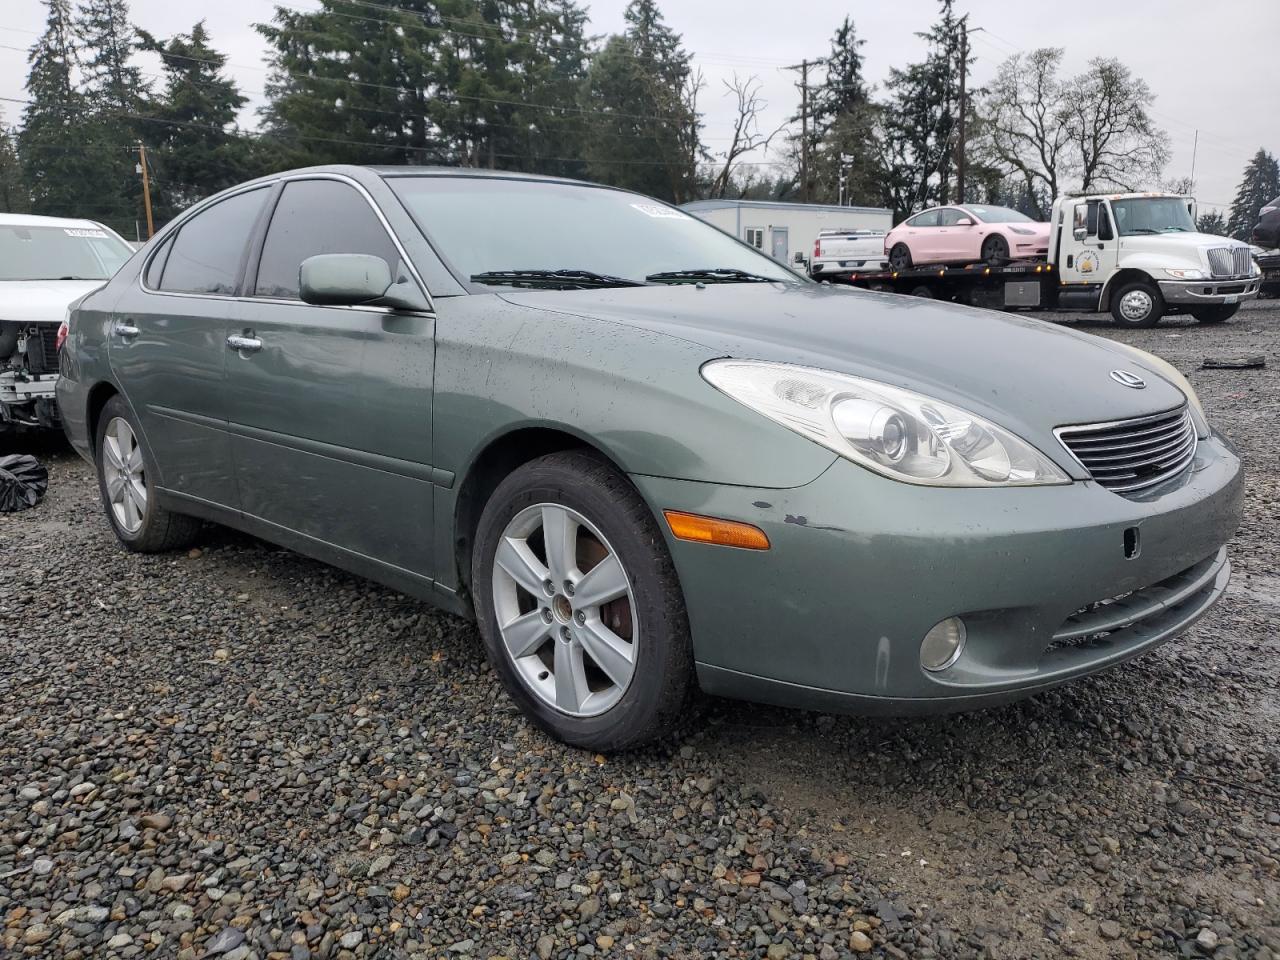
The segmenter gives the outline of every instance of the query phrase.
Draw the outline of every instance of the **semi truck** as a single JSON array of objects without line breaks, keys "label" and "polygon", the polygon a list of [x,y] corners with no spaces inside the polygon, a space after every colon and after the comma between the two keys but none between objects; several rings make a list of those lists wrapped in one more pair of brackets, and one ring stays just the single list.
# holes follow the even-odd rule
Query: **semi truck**
[{"label": "semi truck", "polygon": [[1046,259],[1013,261],[995,266],[983,263],[923,267],[898,271],[883,269],[824,272],[823,280],[998,309],[1064,309],[1110,313],[1118,326],[1151,327],[1170,314],[1189,314],[1202,323],[1220,323],[1230,318],[1242,303],[1258,297],[1263,277],[1248,245],[1237,240],[1200,233],[1196,227],[1195,199],[1170,193],[1148,192],[1061,197],[1051,206],[1049,250]]}]

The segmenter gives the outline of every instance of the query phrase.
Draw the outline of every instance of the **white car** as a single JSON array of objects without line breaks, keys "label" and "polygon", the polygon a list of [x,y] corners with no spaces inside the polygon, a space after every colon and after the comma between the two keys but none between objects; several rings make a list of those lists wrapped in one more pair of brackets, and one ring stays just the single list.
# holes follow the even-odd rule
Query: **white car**
[{"label": "white car", "polygon": [[102,224],[88,220],[0,213],[0,433],[11,432],[20,426],[54,428],[60,427],[54,392],[57,380],[59,333],[70,304],[103,284],[133,255],[133,248],[120,236]]},{"label": "white car", "polygon": [[833,278],[839,276],[846,276],[859,271],[879,271],[885,268],[884,231],[844,229],[823,229],[815,241],[810,267],[810,275],[815,279]]}]

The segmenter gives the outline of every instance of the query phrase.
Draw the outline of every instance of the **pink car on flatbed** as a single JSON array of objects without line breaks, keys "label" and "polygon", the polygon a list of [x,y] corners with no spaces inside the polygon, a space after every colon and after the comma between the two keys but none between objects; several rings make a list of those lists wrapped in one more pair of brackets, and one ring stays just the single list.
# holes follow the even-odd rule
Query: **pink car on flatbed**
[{"label": "pink car on flatbed", "polygon": [[996,267],[1009,261],[1046,258],[1048,252],[1050,223],[1037,222],[1013,209],[983,204],[965,204],[931,208],[909,218],[885,235],[884,250],[893,270],[904,270],[921,264],[940,263],[956,264],[984,262]]}]

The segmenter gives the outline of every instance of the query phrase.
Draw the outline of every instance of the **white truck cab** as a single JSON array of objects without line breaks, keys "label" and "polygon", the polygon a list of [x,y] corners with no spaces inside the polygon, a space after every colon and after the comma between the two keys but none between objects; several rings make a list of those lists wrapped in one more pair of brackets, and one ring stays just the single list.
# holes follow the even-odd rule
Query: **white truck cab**
[{"label": "white truck cab", "polygon": [[1110,311],[1117,325],[1151,327],[1167,313],[1189,313],[1202,323],[1220,323],[1235,313],[1240,303],[1258,297],[1262,277],[1247,244],[1228,238],[1200,233],[1196,228],[1196,206],[1193,198],[1163,193],[1127,193],[1058,198],[1052,208],[1049,259],[1058,274],[1060,304],[1077,298],[1098,311]]}]

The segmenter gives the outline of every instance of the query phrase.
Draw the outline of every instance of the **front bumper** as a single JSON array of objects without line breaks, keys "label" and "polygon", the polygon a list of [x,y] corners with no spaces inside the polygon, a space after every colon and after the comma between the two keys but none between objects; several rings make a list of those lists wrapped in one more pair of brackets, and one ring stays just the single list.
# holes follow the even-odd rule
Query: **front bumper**
[{"label": "front bumper", "polygon": [[9,371],[0,375],[0,423],[18,423],[26,426],[56,429],[60,424],[55,396],[58,379],[58,374],[19,374]]},{"label": "front bumper", "polygon": [[[688,607],[700,683],[711,693],[816,709],[892,714],[950,711],[1004,702],[1119,663],[1169,639],[1203,615],[1221,594],[1231,571],[1222,549],[1239,521],[1242,481],[1238,458],[1224,439],[1203,440],[1188,471],[1135,499],[1118,496],[1087,480],[1056,487],[993,489],[932,489],[888,481],[841,459],[808,486],[786,490],[758,490],[637,476],[636,483],[653,508],[682,510],[756,523],[770,537],[771,550],[757,552],[668,540]],[[959,660],[942,672],[928,673],[919,664],[920,641],[931,627],[950,615],[964,618],[969,638]],[[1126,530],[1137,528],[1140,552],[1126,560]],[[1123,608],[1141,613],[1131,624],[1113,620]],[[1120,605],[1093,605],[1127,595]]]},{"label": "front bumper", "polygon": [[1228,280],[1220,279],[1197,281],[1159,281],[1159,287],[1166,304],[1191,306],[1206,305],[1229,305],[1254,299],[1258,296],[1262,279],[1259,275],[1252,277]]}]

